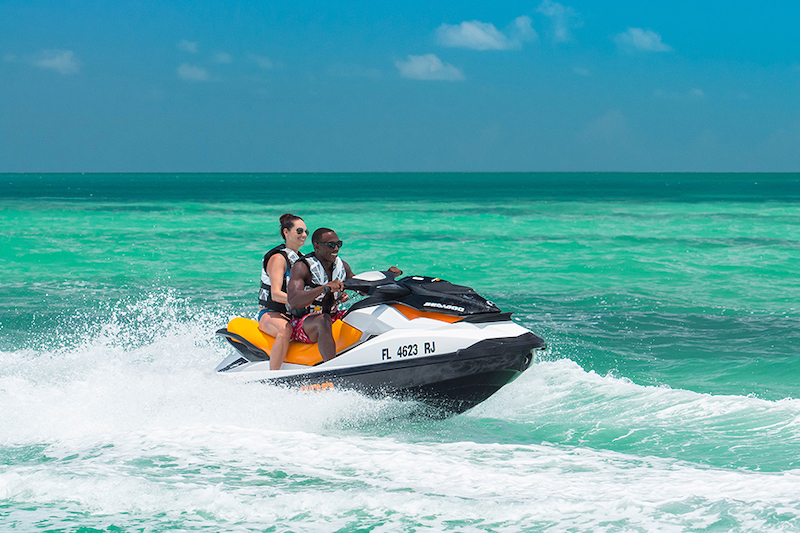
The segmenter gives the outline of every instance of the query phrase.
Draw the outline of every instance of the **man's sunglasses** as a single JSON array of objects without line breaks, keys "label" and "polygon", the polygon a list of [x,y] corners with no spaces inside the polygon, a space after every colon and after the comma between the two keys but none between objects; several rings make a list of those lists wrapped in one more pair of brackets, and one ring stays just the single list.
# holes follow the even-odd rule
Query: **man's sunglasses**
[{"label": "man's sunglasses", "polygon": [[308,229],[298,227],[297,229],[296,227],[296,232],[298,235],[302,235],[304,232],[307,236],[310,233]]},{"label": "man's sunglasses", "polygon": [[339,240],[340,241],[320,242],[317,244],[323,245],[327,245],[329,249],[341,248],[343,245],[343,241]]}]

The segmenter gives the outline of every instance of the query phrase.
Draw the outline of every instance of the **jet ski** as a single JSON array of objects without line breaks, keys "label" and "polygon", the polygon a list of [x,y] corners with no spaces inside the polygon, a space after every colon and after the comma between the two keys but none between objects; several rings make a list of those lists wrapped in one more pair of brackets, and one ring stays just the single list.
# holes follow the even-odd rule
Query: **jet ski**
[{"label": "jet ski", "polygon": [[395,281],[392,273],[373,271],[357,275],[344,282],[346,290],[356,291],[366,297],[350,306],[345,315],[332,326],[337,356],[324,363],[316,344],[291,343],[287,356],[280,370],[269,370],[269,355],[274,338],[261,332],[255,320],[238,317],[216,332],[237,350],[217,366],[216,371],[250,381],[300,388],[304,390],[350,389],[374,396],[389,396],[419,401],[450,413],[461,413],[485,400],[528,368],[537,350],[544,350],[547,346],[543,339],[511,320],[511,313],[504,312],[470,288],[427,276],[409,276]]}]

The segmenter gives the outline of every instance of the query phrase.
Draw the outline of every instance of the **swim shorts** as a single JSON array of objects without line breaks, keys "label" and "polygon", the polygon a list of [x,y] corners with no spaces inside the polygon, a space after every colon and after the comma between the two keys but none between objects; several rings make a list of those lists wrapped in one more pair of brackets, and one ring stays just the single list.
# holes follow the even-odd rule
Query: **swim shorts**
[{"label": "swim shorts", "polygon": [[[309,344],[313,342],[309,340],[304,330],[303,325],[305,319],[310,316],[313,316],[320,313],[310,313],[300,318],[292,318],[291,323],[292,329],[291,340]],[[343,317],[346,311],[342,310],[331,315],[331,323]]]},{"label": "swim shorts", "polygon": [[290,318],[286,313],[282,313],[271,309],[265,308],[259,311],[257,315],[256,321],[260,321],[264,314],[271,313],[278,313],[282,316],[288,319]]}]

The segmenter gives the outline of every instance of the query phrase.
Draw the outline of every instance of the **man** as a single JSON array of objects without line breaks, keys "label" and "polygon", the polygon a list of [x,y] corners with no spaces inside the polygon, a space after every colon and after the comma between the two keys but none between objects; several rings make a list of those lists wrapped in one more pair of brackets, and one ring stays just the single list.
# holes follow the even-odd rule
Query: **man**
[{"label": "man", "polygon": [[[337,353],[331,327],[333,322],[344,315],[344,311],[338,311],[338,302],[347,300],[343,282],[354,275],[349,265],[337,256],[343,243],[331,228],[319,228],[312,234],[312,243],[314,251],[295,263],[291,270],[291,275],[287,288],[287,300],[293,314],[291,340],[307,343],[317,343],[324,362],[334,358]],[[388,269],[396,275],[403,274],[396,266]]]}]

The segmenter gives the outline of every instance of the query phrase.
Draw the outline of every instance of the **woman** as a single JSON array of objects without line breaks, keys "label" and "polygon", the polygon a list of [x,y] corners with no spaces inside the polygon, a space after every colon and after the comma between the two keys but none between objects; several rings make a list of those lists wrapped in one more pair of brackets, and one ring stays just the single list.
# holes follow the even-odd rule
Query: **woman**
[{"label": "woman", "polygon": [[274,248],[265,254],[262,264],[261,287],[259,294],[259,303],[261,308],[258,314],[258,324],[261,331],[276,338],[270,354],[270,370],[279,370],[286,356],[292,331],[287,305],[287,284],[291,268],[302,256],[298,250],[305,242],[309,232],[302,218],[287,213],[280,217],[280,231],[285,243]]}]

